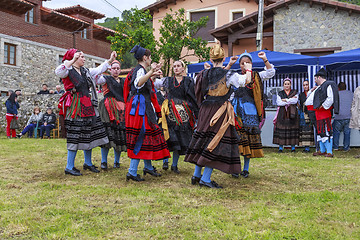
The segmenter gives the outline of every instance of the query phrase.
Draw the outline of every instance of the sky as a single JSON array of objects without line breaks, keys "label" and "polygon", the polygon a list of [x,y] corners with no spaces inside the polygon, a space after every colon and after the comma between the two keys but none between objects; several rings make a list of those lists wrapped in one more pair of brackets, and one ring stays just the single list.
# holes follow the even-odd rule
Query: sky
[{"label": "sky", "polygon": [[[91,10],[104,14],[106,17],[102,19],[96,20],[96,22],[103,22],[108,17],[112,18],[113,17],[120,17],[121,13],[117,10],[115,8],[119,9],[121,11],[130,9],[134,7],[138,7],[140,9],[149,5],[155,2],[157,0],[53,0],[43,1],[43,6],[53,9],[67,7],[75,5],[80,5]],[[111,3],[114,7],[110,6]],[[106,3],[109,2],[110,4]]]}]

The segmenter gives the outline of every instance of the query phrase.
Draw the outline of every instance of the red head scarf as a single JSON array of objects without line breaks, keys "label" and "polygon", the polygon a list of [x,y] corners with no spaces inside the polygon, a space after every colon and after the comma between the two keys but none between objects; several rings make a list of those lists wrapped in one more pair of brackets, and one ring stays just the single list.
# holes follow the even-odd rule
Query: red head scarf
[{"label": "red head scarf", "polygon": [[71,49],[69,49],[65,54],[62,59],[62,63],[63,62],[66,60],[72,60],[74,56],[74,55],[78,50],[73,48]]}]

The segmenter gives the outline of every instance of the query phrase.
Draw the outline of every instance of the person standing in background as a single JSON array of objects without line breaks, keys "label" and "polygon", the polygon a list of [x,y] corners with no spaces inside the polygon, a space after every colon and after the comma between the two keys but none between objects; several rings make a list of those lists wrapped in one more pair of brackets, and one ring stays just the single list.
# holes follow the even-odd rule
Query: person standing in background
[{"label": "person standing in background", "polygon": [[350,138],[351,130],[349,127],[351,115],[351,109],[353,97],[353,93],[346,89],[346,85],[343,81],[338,84],[339,94],[339,113],[334,115],[334,120],[332,124],[333,128],[333,150],[338,152],[339,148],[339,143],[340,133],[342,132],[344,133],[343,146],[343,151],[346,152],[350,150]]},{"label": "person standing in background", "polygon": [[18,114],[18,110],[20,107],[19,103],[17,101],[17,96],[18,96],[14,91],[5,102],[7,112],[6,113],[6,122],[7,120],[6,133],[7,137],[9,138],[13,137],[14,139],[16,136],[16,129],[10,129],[10,124],[13,119],[18,119],[17,114]]}]

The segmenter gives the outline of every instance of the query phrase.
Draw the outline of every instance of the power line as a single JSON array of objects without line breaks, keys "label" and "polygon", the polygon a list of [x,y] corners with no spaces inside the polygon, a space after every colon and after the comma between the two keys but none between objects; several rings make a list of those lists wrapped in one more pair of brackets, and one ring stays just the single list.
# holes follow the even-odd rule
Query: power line
[{"label": "power line", "polygon": [[122,11],[117,8],[112,4],[106,0],[101,0],[106,3],[116,10],[122,14],[123,11]]}]

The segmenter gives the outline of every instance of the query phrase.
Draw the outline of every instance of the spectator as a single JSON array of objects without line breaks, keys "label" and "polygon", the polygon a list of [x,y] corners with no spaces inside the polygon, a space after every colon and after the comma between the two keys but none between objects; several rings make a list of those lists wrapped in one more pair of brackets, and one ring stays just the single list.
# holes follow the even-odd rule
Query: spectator
[{"label": "spectator", "polygon": [[37,136],[37,130],[42,124],[43,113],[41,111],[39,107],[35,107],[33,111],[33,113],[30,117],[27,123],[27,125],[24,129],[18,136],[20,138],[25,134],[28,132],[28,136],[31,137],[33,136],[34,129],[35,131],[35,139]]},{"label": "spectator", "polygon": [[339,94],[339,103],[340,107],[339,109],[339,113],[334,115],[334,120],[332,125],[333,127],[333,150],[335,151],[339,150],[339,142],[340,132],[344,132],[343,146],[343,150],[346,152],[350,150],[350,136],[351,130],[349,127],[350,120],[351,116],[351,107],[353,98],[353,94],[350,90],[346,90],[346,85],[343,81],[338,84]]},{"label": "spectator", "polygon": [[299,104],[300,126],[300,133],[299,146],[304,146],[305,148],[302,152],[309,153],[310,151],[310,146],[314,146],[314,136],[313,125],[311,122],[307,106],[305,104],[306,98],[307,100],[308,95],[310,95],[309,90],[309,82],[310,81],[306,80],[303,83],[303,87],[304,91],[299,94]]},{"label": "spectator", "polygon": [[55,128],[56,119],[56,115],[53,112],[51,108],[48,108],[45,114],[44,114],[42,119],[43,125],[40,126],[40,138],[43,138],[44,132],[45,129],[46,133],[47,138],[50,138],[50,131]]},{"label": "spectator", "polygon": [[21,90],[22,89],[19,89],[15,90],[15,92],[17,95],[18,96],[22,95]]},{"label": "spectator", "polygon": [[50,91],[48,89],[48,85],[47,84],[43,84],[42,86],[42,90],[37,93],[38,94],[50,94]]},{"label": "spectator", "polygon": [[292,89],[291,88],[291,80],[287,77],[283,82],[283,90],[278,93],[277,97],[277,101],[278,111],[276,117],[275,115],[274,124],[273,143],[279,145],[279,153],[283,153],[283,145],[291,145],[291,152],[295,152],[295,145],[299,145],[299,117],[297,105],[298,99],[297,91]]},{"label": "spectator", "polygon": [[[351,117],[349,127],[353,129],[356,129],[360,131],[360,87],[357,87],[355,90],[352,102],[351,113]],[[360,158],[360,154],[358,155],[356,155],[355,158]]]},{"label": "spectator", "polygon": [[61,90],[61,86],[59,85],[58,85],[56,87],[56,91],[55,89],[54,94],[62,94],[66,92],[62,89]]},{"label": "spectator", "polygon": [[6,114],[6,119],[7,123],[6,130],[7,137],[9,138],[13,137],[14,139],[16,136],[16,129],[10,129],[10,124],[13,119],[18,119],[17,115],[18,113],[17,109],[21,108],[20,107],[18,102],[17,101],[17,97],[16,93],[12,92],[8,99],[7,99],[5,103],[7,111]]}]

